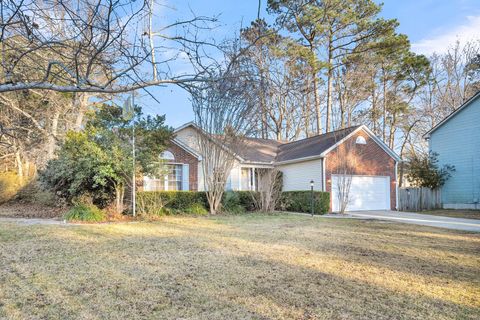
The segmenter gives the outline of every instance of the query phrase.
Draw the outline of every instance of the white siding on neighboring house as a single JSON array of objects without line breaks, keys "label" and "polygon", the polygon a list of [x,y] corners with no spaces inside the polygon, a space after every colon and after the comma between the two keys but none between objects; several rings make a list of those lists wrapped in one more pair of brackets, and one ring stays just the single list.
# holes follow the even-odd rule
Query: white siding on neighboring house
[{"label": "white siding on neighboring house", "polygon": [[320,159],[313,160],[288,164],[280,165],[276,167],[276,168],[283,173],[283,191],[293,191],[310,190],[310,181],[313,180],[314,182],[314,190],[322,191],[322,184],[323,180],[322,171],[322,160]]}]

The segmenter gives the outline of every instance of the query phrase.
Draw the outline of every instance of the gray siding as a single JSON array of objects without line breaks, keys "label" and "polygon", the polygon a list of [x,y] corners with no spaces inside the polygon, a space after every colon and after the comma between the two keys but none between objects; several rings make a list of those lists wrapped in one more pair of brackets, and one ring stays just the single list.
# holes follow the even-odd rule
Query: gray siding
[{"label": "gray siding", "polygon": [[310,190],[310,181],[314,179],[314,190],[321,191],[322,189],[323,176],[322,175],[322,159],[309,160],[311,161],[298,162],[289,164],[279,165],[276,168],[283,173],[283,191],[293,191]]}]

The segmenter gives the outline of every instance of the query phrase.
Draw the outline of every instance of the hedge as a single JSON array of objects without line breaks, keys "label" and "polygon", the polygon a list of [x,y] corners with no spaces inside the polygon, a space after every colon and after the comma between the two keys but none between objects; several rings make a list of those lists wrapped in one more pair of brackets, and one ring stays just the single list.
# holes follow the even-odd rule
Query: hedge
[{"label": "hedge", "polygon": [[[137,206],[140,214],[170,214],[183,213],[202,214],[207,212],[209,206],[205,192],[183,191],[143,191],[137,193]],[[243,191],[226,191],[223,196],[222,203],[226,212],[237,213],[256,210],[254,199],[257,195],[257,192]],[[311,191],[289,191],[282,193],[277,209],[283,211],[302,212],[311,213]],[[314,213],[321,214],[328,212],[330,199],[329,193],[314,191]]]},{"label": "hedge", "polygon": [[[300,212],[311,213],[311,199],[312,195],[311,191],[287,191],[282,193],[278,206],[278,209],[283,211]],[[326,214],[329,210],[330,198],[330,194],[327,192],[313,191],[314,201],[314,214]]]},{"label": "hedge", "polygon": [[200,208],[208,208],[208,204],[205,192],[179,191],[142,191],[137,193],[137,206],[140,214],[156,214],[160,215],[165,214],[186,213],[198,213],[202,211]]}]

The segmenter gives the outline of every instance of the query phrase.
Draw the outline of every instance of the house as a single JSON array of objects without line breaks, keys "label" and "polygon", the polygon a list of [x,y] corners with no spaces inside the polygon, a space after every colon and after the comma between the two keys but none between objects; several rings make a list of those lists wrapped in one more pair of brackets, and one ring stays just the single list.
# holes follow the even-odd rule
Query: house
[{"label": "house", "polygon": [[476,209],[480,208],[480,102],[480,90],[472,97],[442,121],[426,133],[425,137],[429,142],[429,150],[438,154],[439,165],[442,166],[448,164],[455,166],[455,171],[442,188],[442,200],[444,208],[461,209]]},{"label": "house", "polygon": [[[247,138],[245,142],[246,146],[237,156],[236,162],[230,173],[226,186],[226,190],[257,190],[257,169],[275,168],[283,173],[283,191],[310,190],[312,180],[314,190],[331,192],[331,211],[338,211],[340,205],[339,194],[341,189],[338,185],[348,177],[349,187],[347,210],[392,210],[396,208],[397,198],[397,164],[401,159],[366,127],[365,125],[352,127],[291,142],[284,143],[273,140],[253,138]],[[202,155],[198,154],[196,147],[200,130],[192,123],[188,123],[175,130],[175,136],[169,148],[162,156],[168,167],[168,172],[162,179],[153,179],[145,177],[144,190],[204,190],[202,163]]]}]

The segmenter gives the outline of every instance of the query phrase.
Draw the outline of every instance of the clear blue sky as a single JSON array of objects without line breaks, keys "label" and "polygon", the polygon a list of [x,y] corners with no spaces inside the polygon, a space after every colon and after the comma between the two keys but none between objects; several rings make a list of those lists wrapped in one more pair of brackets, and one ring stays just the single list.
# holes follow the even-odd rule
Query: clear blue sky
[{"label": "clear blue sky", "polygon": [[[430,54],[435,51],[444,51],[448,46],[453,44],[457,38],[461,40],[475,38],[480,40],[480,0],[385,0],[381,16],[388,18],[396,18],[400,23],[398,31],[408,35],[415,51],[419,53]],[[159,0],[175,10],[176,14],[187,16],[190,9],[197,15],[213,16],[218,15],[222,26],[217,32],[219,38],[233,34],[256,18],[258,1],[254,0]],[[159,114],[166,114],[167,124],[174,127],[178,126],[193,119],[192,108],[187,94],[182,90],[174,86],[163,88],[148,89],[160,103],[155,101],[148,97],[140,97],[137,101],[144,109],[146,113]],[[267,18],[265,7],[267,0],[262,0],[262,17]],[[166,9],[164,14],[168,14],[170,9]],[[145,94],[139,91],[140,96]]]}]

